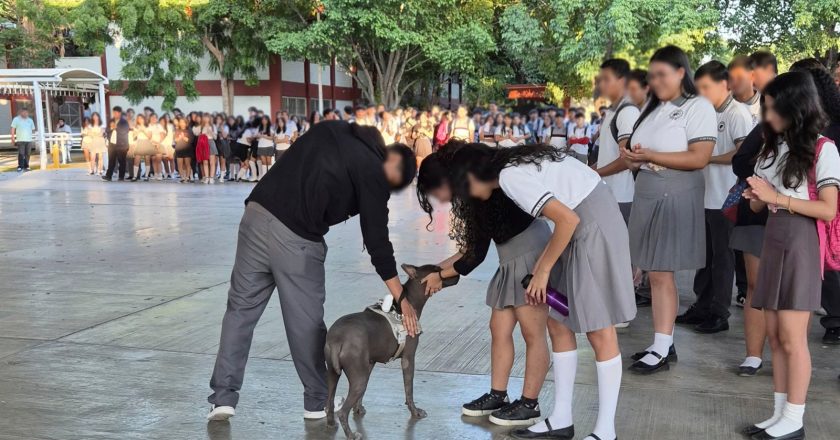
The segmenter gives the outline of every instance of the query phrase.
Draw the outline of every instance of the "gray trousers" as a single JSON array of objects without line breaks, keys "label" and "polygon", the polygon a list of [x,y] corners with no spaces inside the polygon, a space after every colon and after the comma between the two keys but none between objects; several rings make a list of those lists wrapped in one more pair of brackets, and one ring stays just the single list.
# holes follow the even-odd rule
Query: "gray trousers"
[{"label": "gray trousers", "polygon": [[735,267],[734,253],[729,246],[729,241],[733,226],[723,215],[722,210],[716,209],[705,209],[706,249],[706,266],[696,272],[694,280],[694,291],[697,296],[696,304],[699,310],[713,315],[717,317],[728,318],[730,314],[729,309],[731,302],[733,287]]},{"label": "gray trousers", "polygon": [[214,392],[208,398],[209,403],[219,406],[236,406],[241,388],[254,330],[276,287],[278,291],[286,334],[295,368],[304,388],[304,408],[308,411],[324,410],[327,396],[325,353],[326,326],[323,320],[325,295],[325,272],[324,265],[327,249],[325,242],[314,242],[299,237],[258,203],[249,202],[239,226],[236,256],[228,294],[227,309],[223,320],[220,344],[210,385]]}]

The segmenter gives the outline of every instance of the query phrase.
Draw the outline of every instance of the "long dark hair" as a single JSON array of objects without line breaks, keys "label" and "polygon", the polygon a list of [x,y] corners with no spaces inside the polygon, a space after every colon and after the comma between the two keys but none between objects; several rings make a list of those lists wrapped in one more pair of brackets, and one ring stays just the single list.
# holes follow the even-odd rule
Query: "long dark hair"
[{"label": "long dark hair", "polygon": [[790,70],[806,72],[810,74],[814,82],[824,111],[829,120],[833,123],[840,123],[840,89],[835,82],[831,74],[822,63],[813,58],[807,58],[796,62],[791,66]]},{"label": "long dark hair", "polygon": [[[676,69],[683,68],[685,73],[681,83],[682,95],[688,98],[693,97],[697,95],[697,90],[693,80],[693,74],[687,54],[681,48],[672,45],[668,45],[655,51],[650,59],[650,63],[657,62],[667,63]],[[649,94],[648,102],[642,111],[634,126],[634,129],[638,127],[642,121],[654,111],[661,102],[657,95],[651,90]]]},{"label": "long dark hair", "polygon": [[[827,119],[821,107],[817,89],[809,72],[793,71],[778,76],[765,87],[762,98],[768,96],[774,99],[773,110],[788,123],[784,133],[777,133],[767,122],[763,122],[764,144],[758,156],[758,162],[765,163],[764,168],[769,168],[779,159],[783,186],[787,188],[796,188],[805,181],[809,170],[813,165],[815,157],[815,146],[821,131],[826,125]],[[779,145],[782,141],[788,145],[788,152],[778,158]]]},{"label": "long dark hair", "polygon": [[469,197],[467,173],[471,174],[483,181],[491,181],[497,179],[504,168],[521,165],[534,164],[539,168],[542,161],[561,161],[566,158],[566,154],[556,147],[546,144],[538,144],[524,145],[507,148],[493,148],[481,143],[469,143],[460,148],[453,156],[450,166],[450,182],[455,192],[463,197]]}]

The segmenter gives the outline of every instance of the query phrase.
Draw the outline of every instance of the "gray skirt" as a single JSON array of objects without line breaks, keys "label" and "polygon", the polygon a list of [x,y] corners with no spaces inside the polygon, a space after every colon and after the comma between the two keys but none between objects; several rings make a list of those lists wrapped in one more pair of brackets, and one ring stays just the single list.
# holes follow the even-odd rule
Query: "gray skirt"
[{"label": "gray skirt", "polygon": [[701,170],[689,171],[665,170],[656,172],[643,169],[638,174],[635,185],[635,193],[629,223],[630,247],[633,265],[643,270],[671,272],[679,270],[693,270],[705,267],[705,247],[704,177]]},{"label": "gray skirt", "polygon": [[632,320],[636,315],[636,308],[627,228],[624,222],[617,202],[606,184],[602,181],[574,210],[580,220],[567,247],[554,267],[550,284],[568,296],[570,313],[567,318],[550,308],[550,316],[559,321],[575,333],[583,333],[601,329]]},{"label": "gray skirt", "polygon": [[486,305],[496,309],[525,305],[525,290],[521,284],[522,279],[531,272],[550,239],[552,233],[548,224],[543,219],[535,219],[527,229],[505,242],[496,245],[499,261],[499,267],[488,285],[486,299]]},{"label": "gray skirt", "polygon": [[217,156],[219,153],[216,143],[214,139],[208,139],[209,149],[211,157],[212,156]]},{"label": "gray skirt", "polygon": [[820,309],[821,297],[821,284],[819,240],[814,219],[782,211],[769,214],[765,229],[764,240],[755,291],[751,306],[758,309],[814,311]]},{"label": "gray skirt", "polygon": [[745,226],[735,226],[732,231],[730,238],[730,247],[731,249],[747,253],[760,258],[764,239],[764,225],[747,225]]}]

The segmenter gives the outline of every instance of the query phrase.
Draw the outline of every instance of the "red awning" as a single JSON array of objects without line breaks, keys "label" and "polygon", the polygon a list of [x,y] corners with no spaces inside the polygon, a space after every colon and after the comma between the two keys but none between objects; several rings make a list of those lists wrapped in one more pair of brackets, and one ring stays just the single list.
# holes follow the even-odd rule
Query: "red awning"
[{"label": "red awning", "polygon": [[536,100],[543,101],[545,93],[546,86],[537,84],[515,84],[506,86],[507,96],[508,99],[517,99]]}]

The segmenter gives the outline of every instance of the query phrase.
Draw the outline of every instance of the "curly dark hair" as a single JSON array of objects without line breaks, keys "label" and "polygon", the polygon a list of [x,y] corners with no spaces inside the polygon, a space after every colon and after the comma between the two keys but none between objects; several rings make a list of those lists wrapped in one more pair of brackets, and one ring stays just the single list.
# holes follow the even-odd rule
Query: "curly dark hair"
[{"label": "curly dark hair", "polygon": [[430,219],[427,229],[431,226],[433,208],[428,198],[428,193],[448,183],[452,191],[449,236],[466,256],[471,256],[479,240],[489,237],[514,235],[509,230],[511,222],[506,221],[512,210],[520,208],[498,188],[487,201],[482,201],[470,197],[466,187],[466,164],[475,158],[477,162],[494,168],[498,165],[491,165],[497,155],[507,165],[499,165],[499,171],[509,164],[524,163],[538,163],[545,159],[561,160],[566,156],[554,147],[542,145],[531,145],[524,147],[497,149],[475,143],[467,144],[451,141],[438,151],[426,157],[422,163],[418,174],[417,195],[422,209],[429,215]]},{"label": "curly dark hair", "polygon": [[840,87],[838,87],[829,71],[824,65],[814,58],[807,58],[798,61],[793,64],[790,69],[791,71],[806,72],[810,74],[816,87],[824,111],[832,123],[840,123]]},{"label": "curly dark hair", "polygon": [[[767,123],[762,123],[765,141],[757,161],[766,163],[765,169],[770,167],[779,159],[782,172],[782,183],[787,188],[796,188],[806,180],[808,172],[814,163],[816,142],[821,132],[827,124],[827,119],[821,107],[818,92],[810,73],[802,71],[792,71],[778,76],[765,87],[763,97],[773,97],[773,110],[788,122],[788,127],[784,132],[778,133]],[[780,157],[778,155],[779,145],[782,141],[788,145],[789,151]]]}]

